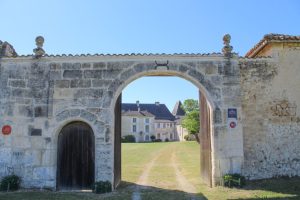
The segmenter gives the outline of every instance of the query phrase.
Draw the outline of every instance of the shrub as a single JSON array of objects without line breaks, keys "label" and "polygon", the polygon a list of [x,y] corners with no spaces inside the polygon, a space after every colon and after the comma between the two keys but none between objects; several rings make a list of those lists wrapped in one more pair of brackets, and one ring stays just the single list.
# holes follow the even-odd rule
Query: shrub
[{"label": "shrub", "polygon": [[0,185],[0,190],[3,191],[14,191],[19,189],[20,188],[21,178],[19,176],[15,175],[8,175],[10,176],[6,176],[2,178]]},{"label": "shrub", "polygon": [[196,139],[195,135],[191,134],[187,134],[189,135],[185,135],[184,138],[186,141],[196,141]]},{"label": "shrub", "polygon": [[245,185],[245,177],[239,174],[227,174],[223,176],[224,184],[224,186],[229,187],[241,187]]},{"label": "shrub", "polygon": [[162,142],[162,140],[160,139],[156,139],[153,141],[158,142]]},{"label": "shrub", "polygon": [[166,137],[165,142],[169,142],[169,139],[167,138]]},{"label": "shrub", "polygon": [[97,181],[99,182],[95,182],[93,188],[93,192],[98,194],[111,192],[112,190],[112,186],[110,182],[108,181]]},{"label": "shrub", "polygon": [[155,141],[156,138],[155,135],[151,135],[150,138],[152,141]]},{"label": "shrub", "polygon": [[121,140],[122,143],[135,143],[136,139],[135,141],[135,136],[133,135],[127,135],[121,138]]}]

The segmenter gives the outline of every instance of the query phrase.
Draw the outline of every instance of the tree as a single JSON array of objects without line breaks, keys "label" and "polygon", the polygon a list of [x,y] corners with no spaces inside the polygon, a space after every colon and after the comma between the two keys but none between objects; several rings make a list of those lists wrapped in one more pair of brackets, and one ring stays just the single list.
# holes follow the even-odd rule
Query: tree
[{"label": "tree", "polygon": [[182,107],[182,109],[187,113],[194,111],[197,111],[195,110],[199,111],[199,104],[197,100],[191,99],[187,99],[183,102]]},{"label": "tree", "polygon": [[199,129],[200,125],[199,120],[199,104],[197,100],[190,99],[186,99],[188,100],[185,100],[182,106],[186,114],[182,121],[182,127],[186,128],[190,135],[191,134],[195,134],[199,133]]}]

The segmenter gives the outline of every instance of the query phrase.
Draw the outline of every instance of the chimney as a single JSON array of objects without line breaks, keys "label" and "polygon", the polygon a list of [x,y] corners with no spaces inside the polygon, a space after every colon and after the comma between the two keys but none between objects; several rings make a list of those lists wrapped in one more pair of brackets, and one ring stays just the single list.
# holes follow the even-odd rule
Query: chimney
[{"label": "chimney", "polygon": [[138,112],[140,112],[140,106],[139,101],[136,101],[137,109],[138,107]]},{"label": "chimney", "polygon": [[157,101],[156,103],[155,101],[155,105],[158,106],[160,105],[160,102]]}]

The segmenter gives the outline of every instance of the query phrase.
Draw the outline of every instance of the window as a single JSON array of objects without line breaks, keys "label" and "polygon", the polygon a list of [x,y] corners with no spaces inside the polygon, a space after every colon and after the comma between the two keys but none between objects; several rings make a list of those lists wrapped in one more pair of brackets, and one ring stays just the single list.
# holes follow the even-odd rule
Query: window
[{"label": "window", "polygon": [[163,123],[163,128],[166,128],[166,123]]},{"label": "window", "polygon": [[157,139],[160,139],[161,135],[160,137],[160,133],[157,134]]},{"label": "window", "polygon": [[136,125],[133,125],[132,127],[132,131],[135,132],[136,132]]},{"label": "window", "polygon": [[170,123],[170,127],[172,127],[172,123]]},{"label": "window", "polygon": [[149,135],[146,135],[145,137],[145,141],[149,141]]},{"label": "window", "polygon": [[150,119],[148,118],[146,118],[145,121],[145,123],[149,123]]},{"label": "window", "polygon": [[170,139],[173,140],[173,135],[174,134],[170,133]]},{"label": "window", "polygon": [[145,125],[145,132],[148,133],[149,133],[149,125]]},{"label": "window", "polygon": [[137,118],[132,118],[132,122],[135,123],[137,122]]},{"label": "window", "polygon": [[157,123],[157,128],[160,128],[160,123]]}]

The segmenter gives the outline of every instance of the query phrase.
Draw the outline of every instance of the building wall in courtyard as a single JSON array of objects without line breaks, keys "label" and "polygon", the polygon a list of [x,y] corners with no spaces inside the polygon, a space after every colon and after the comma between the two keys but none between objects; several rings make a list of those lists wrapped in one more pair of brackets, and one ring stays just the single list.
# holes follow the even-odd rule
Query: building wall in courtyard
[{"label": "building wall in courtyard", "polygon": [[[243,172],[245,176],[251,179],[267,178],[279,176],[300,176],[300,161],[299,157],[300,153],[300,86],[300,47],[299,43],[290,44],[278,43],[267,45],[264,49],[269,49],[267,55],[272,55],[272,58],[240,59],[241,73],[241,79],[242,97],[244,145],[244,163]],[[264,51],[259,55],[264,55]]]}]

